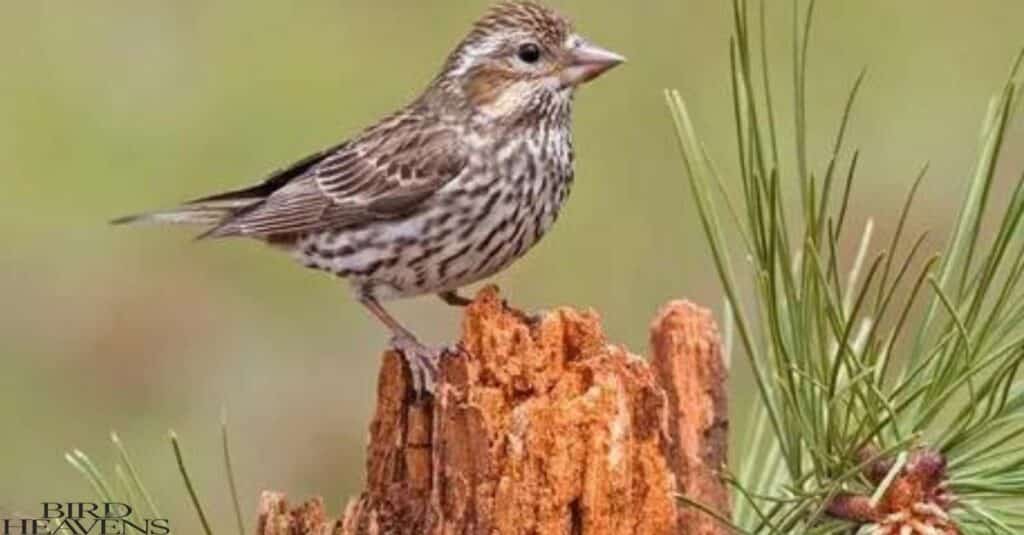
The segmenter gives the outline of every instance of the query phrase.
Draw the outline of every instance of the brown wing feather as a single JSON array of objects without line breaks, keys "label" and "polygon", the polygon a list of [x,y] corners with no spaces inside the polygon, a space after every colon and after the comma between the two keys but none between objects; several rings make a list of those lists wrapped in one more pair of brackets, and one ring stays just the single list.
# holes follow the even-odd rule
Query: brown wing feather
[{"label": "brown wing feather", "polygon": [[224,201],[247,200],[257,200],[264,199],[296,178],[302,176],[310,169],[331,155],[344,148],[347,142],[320,151],[310,155],[287,166],[276,170],[267,176],[257,185],[243,188],[208,196],[190,201],[185,205],[202,205]]},{"label": "brown wing feather", "polygon": [[209,233],[210,237],[237,236],[266,237],[358,225],[377,220],[399,217],[413,210],[461,172],[468,163],[468,155],[452,129],[414,114],[403,114],[392,118],[369,130],[310,167],[307,172],[275,191],[259,204],[232,218]]}]

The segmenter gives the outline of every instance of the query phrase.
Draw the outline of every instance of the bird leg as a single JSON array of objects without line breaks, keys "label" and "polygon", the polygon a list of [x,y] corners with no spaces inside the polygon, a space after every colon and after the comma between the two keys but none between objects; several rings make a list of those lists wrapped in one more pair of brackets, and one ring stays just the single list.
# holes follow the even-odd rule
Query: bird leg
[{"label": "bird leg", "polygon": [[363,294],[359,299],[362,304],[390,330],[392,334],[390,344],[392,348],[401,354],[409,366],[412,376],[414,388],[418,396],[426,393],[433,394],[436,386],[436,379],[439,373],[439,365],[441,357],[446,353],[445,349],[432,348],[424,345],[416,338],[414,334],[399,323],[395,318],[391,316],[375,298]]},{"label": "bird leg", "polygon": [[439,292],[438,297],[447,304],[454,307],[465,307],[471,304],[473,300],[462,296],[456,290],[444,292],[440,293]]}]

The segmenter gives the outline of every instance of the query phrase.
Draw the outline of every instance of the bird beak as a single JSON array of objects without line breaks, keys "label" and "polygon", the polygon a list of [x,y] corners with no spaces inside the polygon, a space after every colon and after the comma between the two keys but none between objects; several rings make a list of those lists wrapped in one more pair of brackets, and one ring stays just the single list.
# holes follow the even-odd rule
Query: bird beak
[{"label": "bird beak", "polygon": [[577,86],[590,81],[616,66],[626,61],[626,58],[618,54],[585,41],[584,41],[570,51],[568,66],[564,70],[562,77],[564,83],[569,86]]}]

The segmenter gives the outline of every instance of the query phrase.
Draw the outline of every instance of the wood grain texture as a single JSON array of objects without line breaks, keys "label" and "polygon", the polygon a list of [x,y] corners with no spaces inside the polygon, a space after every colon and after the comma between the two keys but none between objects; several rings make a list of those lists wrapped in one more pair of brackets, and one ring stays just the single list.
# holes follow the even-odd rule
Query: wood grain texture
[{"label": "wood grain texture", "polygon": [[456,534],[617,535],[725,534],[725,530],[680,503],[682,492],[727,514],[729,505],[716,469],[725,459],[725,373],[715,328],[705,311],[673,305],[655,323],[652,333],[653,364],[605,340],[597,314],[562,307],[536,322],[506,305],[494,288],[486,288],[465,312],[460,354],[445,360],[436,398],[415,399],[408,372],[398,354],[386,353],[378,381],[378,402],[371,426],[365,492],[348,504],[340,520],[326,520],[320,501],[290,511],[281,494],[265,494],[258,535],[452,535]]},{"label": "wood grain texture", "polygon": [[[674,301],[664,307],[651,326],[652,364],[669,400],[671,447],[671,460],[680,491],[687,496],[727,516],[730,509],[728,489],[719,476],[719,469],[727,464],[728,436],[727,368],[723,358],[718,330],[710,312],[686,301]],[[713,535],[726,532],[720,524],[708,515],[692,508],[681,508],[680,523],[688,527],[684,533],[696,535]]]}]

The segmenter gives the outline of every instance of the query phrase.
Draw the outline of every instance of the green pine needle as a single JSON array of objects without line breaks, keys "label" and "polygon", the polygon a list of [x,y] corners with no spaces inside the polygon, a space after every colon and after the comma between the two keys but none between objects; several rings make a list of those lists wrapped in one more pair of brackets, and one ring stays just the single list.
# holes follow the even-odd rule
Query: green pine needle
[{"label": "green pine needle", "polygon": [[171,429],[169,436],[180,473],[183,479],[194,509],[198,517],[206,535],[212,535],[212,531],[187,469],[186,464],[183,458],[178,438],[175,432]]},{"label": "green pine needle", "polygon": [[[845,146],[856,100],[864,85],[865,70],[854,78],[824,170],[820,174],[809,160],[811,135],[807,125],[807,77],[815,5],[794,0],[791,38],[793,118],[777,117],[771,87],[765,0],[761,0],[754,26],[748,0],[732,0],[734,32],[729,48],[739,175],[734,178],[722,176],[710,158],[683,97],[674,90],[666,93],[692,195],[726,299],[727,322],[753,373],[761,403],[748,443],[757,445],[734,484],[737,505],[733,522],[749,533],[847,533],[853,525],[825,514],[832,500],[842,491],[881,500],[913,449],[924,446],[939,450],[949,460],[948,485],[963,504],[951,511],[964,533],[1012,533],[1024,531],[1024,516],[1007,505],[1024,496],[1024,456],[1016,446],[1024,435],[1024,392],[1020,376],[1024,356],[1024,175],[1004,207],[997,206],[992,192],[1008,130],[1021,111],[1020,82],[1024,51],[1013,63],[1009,81],[993,101],[983,125],[979,155],[949,241],[941,253],[922,260],[925,234],[906,242],[904,231],[928,166],[914,178],[887,250],[872,251],[872,222],[861,235],[857,255],[844,269],[839,244],[848,234],[848,211],[855,184],[860,153]],[[864,478],[863,453],[871,447],[898,462],[879,486]],[[780,142],[780,121],[793,120],[793,143]],[[739,240],[730,244],[722,222],[731,223]],[[990,237],[982,221],[994,216],[998,224]],[[731,260],[736,253],[747,259],[740,273]],[[798,209],[787,202],[791,189],[799,193]],[[923,306],[923,318],[915,326],[912,310]],[[752,284],[752,296],[743,292],[745,276]],[[780,147],[793,145],[793,154],[780,154]],[[736,200],[730,194],[735,188],[743,194]]]},{"label": "green pine needle", "polygon": [[245,525],[242,512],[230,453],[228,429],[227,414],[226,407],[221,410],[221,428],[222,448],[223,458],[236,519],[239,535],[246,535]]}]

